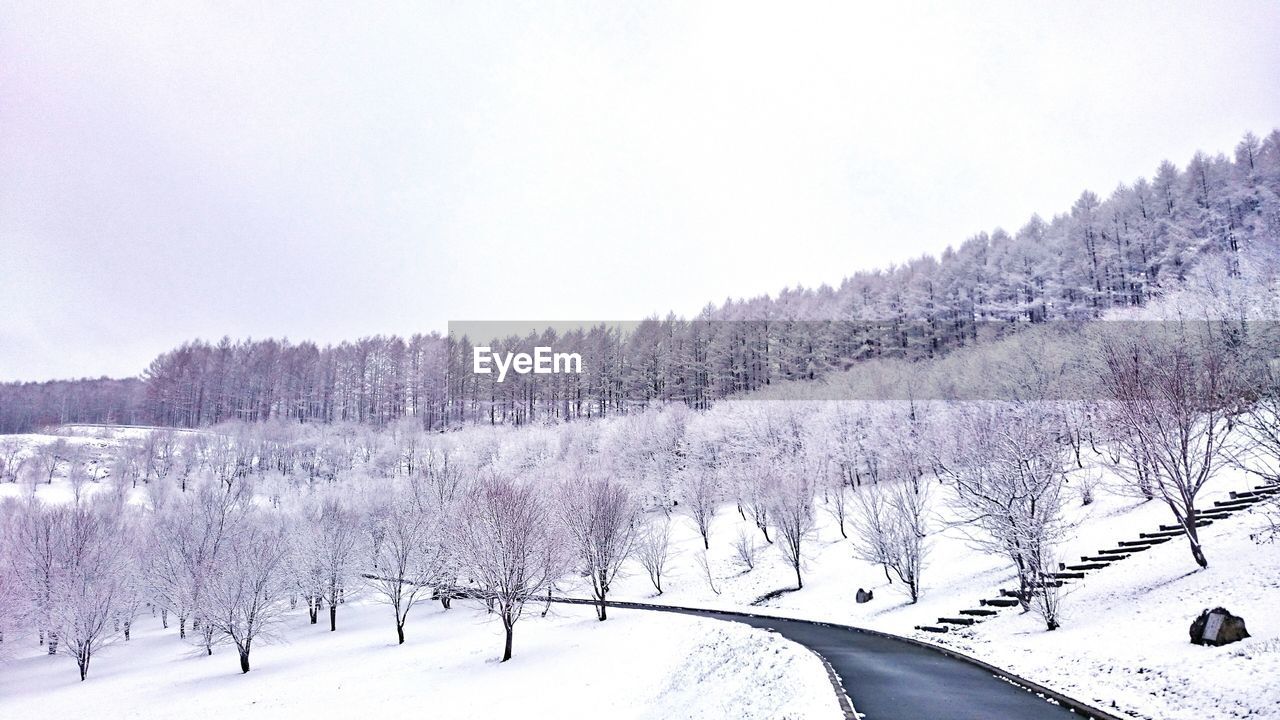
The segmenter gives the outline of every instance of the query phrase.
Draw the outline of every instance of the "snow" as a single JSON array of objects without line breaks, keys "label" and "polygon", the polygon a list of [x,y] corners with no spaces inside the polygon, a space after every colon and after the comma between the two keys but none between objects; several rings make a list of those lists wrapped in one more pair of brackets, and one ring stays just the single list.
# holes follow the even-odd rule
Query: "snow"
[{"label": "snow", "polygon": [[[897,584],[889,585],[881,569],[853,558],[852,544],[841,538],[834,522],[819,503],[819,531],[807,550],[803,590],[788,592],[755,606],[753,602],[770,591],[795,587],[794,573],[776,546],[759,551],[755,569],[745,573],[734,563],[731,543],[740,526],[764,542],[752,523],[742,521],[732,504],[721,508],[712,526],[710,557],[719,595],[711,591],[696,560],[703,546],[692,520],[678,513],[672,525],[675,560],[659,597],[637,564],[615,586],[614,599],[688,606],[742,610],[867,627],[945,645],[1120,715],[1165,720],[1280,716],[1280,686],[1272,682],[1280,668],[1280,547],[1252,539],[1263,523],[1261,512],[1238,513],[1200,531],[1211,567],[1198,571],[1183,538],[1176,538],[1069,584],[1063,604],[1063,627],[1050,634],[1037,616],[1011,608],[974,627],[941,635],[914,630],[916,625],[933,624],[1017,584],[1014,573],[999,558],[981,554],[954,528],[934,536],[925,566],[921,601],[912,606]],[[1069,563],[1175,520],[1163,504],[1124,496],[1112,485],[1098,489],[1096,502],[1084,508],[1075,500],[1070,507],[1076,527],[1060,556]],[[1190,645],[1188,627],[1201,610],[1221,605],[1245,619],[1252,638],[1217,649]],[[1234,470],[1224,470],[1202,495],[1202,508],[1226,497],[1229,490],[1247,490],[1258,481]],[[860,606],[853,601],[857,588],[873,589],[875,600]]]},{"label": "snow", "polygon": [[[819,659],[798,645],[734,624],[620,609],[598,624],[587,607],[554,606],[550,617],[527,616],[516,628],[515,659],[504,666],[494,662],[500,649],[500,627],[472,606],[418,608],[410,618],[407,646],[396,648],[389,609],[359,602],[341,609],[336,635],[308,625],[301,610],[284,633],[290,644],[255,646],[252,672],[242,678],[230,651],[202,658],[149,618],[140,620],[133,640],[96,656],[88,683],[79,684],[71,660],[41,656],[28,643],[5,639],[6,652],[16,654],[0,670],[0,717],[25,717],[39,711],[71,712],[78,707],[102,707],[102,717],[128,717],[178,694],[173,717],[252,716],[362,702],[409,708],[417,703],[463,715],[662,717],[837,717],[839,710]],[[762,595],[794,586],[794,573],[775,545],[762,548],[750,573],[736,566],[732,544],[740,527],[763,544],[761,533],[728,503],[713,520],[709,555],[718,593],[712,592],[697,561],[703,546],[692,520],[677,509],[671,526],[673,557],[658,597],[638,563],[631,563],[614,585],[611,599],[758,612],[868,627],[954,648],[1122,716],[1167,720],[1280,717],[1280,628],[1280,547],[1252,539],[1264,522],[1260,512],[1239,513],[1201,529],[1210,568],[1198,571],[1182,538],[1176,538],[1071,583],[1063,603],[1063,628],[1047,633],[1038,618],[1010,608],[971,628],[940,635],[915,631],[1012,587],[1014,575],[1001,559],[977,552],[958,529],[944,530],[931,538],[920,603],[911,606],[897,584],[889,585],[879,567],[854,559],[852,546],[819,502],[817,536],[805,547],[805,588],[753,605]],[[1166,507],[1120,494],[1101,459],[1095,458],[1105,477],[1092,506],[1069,503],[1075,527],[1060,556],[1069,563],[1174,521]],[[1252,638],[1221,648],[1192,646],[1187,629],[1202,609],[1220,605],[1245,618]],[[1221,471],[1201,496],[1201,508],[1258,482],[1234,469]],[[71,498],[64,480],[35,489],[48,502]],[[860,606],[853,601],[859,587],[874,590],[876,599]],[[0,498],[25,493],[23,485],[0,484]],[[588,591],[569,582],[558,593],[585,596]],[[107,453],[114,438],[85,440]],[[54,437],[21,436],[31,447]]]},{"label": "snow", "polygon": [[80,683],[73,661],[64,656],[49,657],[30,642],[0,670],[0,717],[76,717],[90,709],[99,720],[163,717],[181,720],[237,718],[330,717],[338,707],[351,714],[366,709],[395,716],[427,714],[436,717],[689,718],[808,718],[826,720],[843,717],[820,660],[802,647],[775,635],[736,624],[664,613],[618,610],[603,624],[589,607],[554,605],[545,619],[535,607],[516,626],[514,659],[501,664],[502,625],[481,606],[458,602],[446,612],[437,605],[418,607],[410,614],[405,645],[397,647],[390,609],[366,600],[342,605],[337,632],[329,632],[326,622],[311,626],[300,607],[279,634],[290,642],[254,646],[251,672],[241,676],[233,648],[220,648],[209,658],[149,616],[139,619],[131,641],[118,643],[94,658],[87,681]]}]

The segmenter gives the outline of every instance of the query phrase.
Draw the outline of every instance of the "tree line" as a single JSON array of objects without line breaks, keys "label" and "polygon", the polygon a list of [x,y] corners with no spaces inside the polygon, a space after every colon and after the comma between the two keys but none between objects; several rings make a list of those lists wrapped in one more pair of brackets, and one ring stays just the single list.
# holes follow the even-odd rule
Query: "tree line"
[{"label": "tree line", "polygon": [[[670,582],[701,583],[718,595],[727,577],[750,571],[766,551],[785,564],[802,590],[822,512],[858,557],[877,568],[914,603],[927,589],[931,548],[949,528],[961,528],[974,551],[1000,557],[1017,576],[1017,600],[1053,630],[1062,623],[1056,571],[1063,542],[1072,535],[1067,503],[1091,504],[1101,476],[1111,491],[1166,505],[1197,566],[1206,567],[1211,556],[1198,532],[1203,523],[1202,491],[1226,468],[1235,467],[1271,483],[1280,483],[1280,384],[1274,336],[1229,318],[1145,324],[1143,336],[1092,324],[1066,344],[1083,348],[1077,356],[1058,355],[1039,392],[1001,399],[814,402],[761,400],[725,402],[702,412],[677,403],[586,423],[477,426],[446,434],[428,432],[412,416],[378,427],[361,423],[230,422],[209,430],[158,430],[122,442],[105,457],[92,459],[73,437],[27,448],[19,440],[0,440],[0,479],[27,486],[26,498],[0,502],[0,641],[35,641],[75,659],[83,680],[94,655],[108,643],[128,640],[134,619],[148,613],[209,655],[222,643],[235,648],[240,671],[249,671],[251,648],[277,631],[288,612],[304,613],[337,632],[342,605],[363,593],[385,604],[401,643],[413,607],[464,598],[482,603],[504,627],[503,660],[512,656],[515,626],[532,604],[549,601],[557,586],[589,593],[603,622],[615,580],[628,562],[640,567],[659,595]],[[700,576],[670,573],[672,526],[678,522],[699,533],[693,552]],[[1210,298],[1188,291],[1147,312],[1213,305]],[[58,480],[72,490],[68,503],[45,503],[38,490]],[[1097,391],[1063,400],[1049,385],[1092,383]],[[717,535],[715,517],[737,513],[738,536]],[[732,573],[707,553],[713,547],[734,549]],[[1016,352],[1014,360],[1042,368],[1045,358]],[[928,364],[897,360],[903,373],[923,372]],[[991,343],[986,352],[1007,354],[1006,343]],[[1217,276],[1201,288],[1217,288],[1227,280]],[[1268,285],[1274,310],[1274,268]]]},{"label": "tree line", "polygon": [[[1096,319],[1119,308],[1135,308],[1184,281],[1207,258],[1224,261],[1229,271],[1242,261],[1274,258],[1280,231],[1280,130],[1262,139],[1247,133],[1230,157],[1197,153],[1182,170],[1166,160],[1151,178],[1120,186],[1104,199],[1086,190],[1067,211],[1045,220],[1036,215],[1016,232],[980,233],[936,257],[926,256],[883,270],[856,273],[835,287],[789,288],[778,294],[709,305],[690,320],[671,316],[624,324],[601,324],[565,332],[546,329],[517,336],[486,338],[454,335],[376,336],[326,347],[283,340],[190,342],[155,358],[137,382],[123,381],[0,386],[0,432],[16,432],[55,422],[137,422],[177,427],[198,427],[230,420],[258,421],[270,419],[331,423],[347,421],[381,426],[404,417],[414,417],[424,429],[438,430],[476,423],[513,424],[600,417],[642,409],[655,402],[679,402],[701,410],[726,397],[790,380],[817,378],[874,358],[927,359],[1035,324]],[[582,375],[512,376],[504,382],[471,372],[471,347],[484,342],[499,351],[530,351],[538,345],[583,355]]]}]

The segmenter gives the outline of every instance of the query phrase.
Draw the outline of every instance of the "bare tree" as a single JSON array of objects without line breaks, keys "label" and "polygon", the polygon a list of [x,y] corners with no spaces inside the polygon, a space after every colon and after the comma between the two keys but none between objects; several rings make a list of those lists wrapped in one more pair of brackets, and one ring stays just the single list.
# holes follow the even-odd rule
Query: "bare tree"
[{"label": "bare tree", "polygon": [[780,543],[780,548],[784,557],[794,570],[797,580],[797,589],[803,589],[801,570],[804,560],[804,546],[811,538],[814,532],[816,521],[814,506],[814,481],[809,470],[802,465],[792,465],[778,468],[775,472],[777,476],[772,486],[768,503]]},{"label": "bare tree", "polygon": [[[166,610],[179,616],[179,637],[186,638],[189,618],[192,631],[198,630],[203,588],[208,578],[215,572],[225,553],[224,545],[231,531],[238,526],[251,505],[251,489],[241,482],[228,490],[225,485],[209,483],[190,493],[184,494],[164,506],[164,510],[157,515],[153,529],[152,582],[156,600]],[[206,624],[198,638],[208,654],[212,654],[213,634]]]},{"label": "bare tree", "polygon": [[254,641],[267,636],[271,629],[283,616],[287,608],[288,586],[287,561],[289,554],[289,544],[282,523],[263,512],[255,510],[243,517],[227,539],[225,557],[207,579],[201,598],[201,616],[219,637],[236,645],[241,672],[246,674],[250,669],[250,654]]},{"label": "bare tree", "polygon": [[463,500],[452,531],[453,544],[463,572],[471,577],[495,604],[505,631],[503,663],[511,658],[514,626],[521,616],[526,603],[548,589],[563,567],[562,557],[551,516],[535,488],[501,477],[489,477],[480,481]]},{"label": "bare tree", "polygon": [[115,620],[123,594],[125,547],[121,541],[127,536],[122,530],[120,514],[121,508],[85,504],[74,507],[68,512],[66,530],[61,539],[61,559],[64,569],[63,581],[54,612],[56,626],[69,655],[77,661],[81,681],[85,680],[93,655],[118,637]]},{"label": "bare tree", "polygon": [[929,485],[903,478],[896,481],[863,485],[854,492],[853,501],[857,510],[852,517],[855,553],[858,558],[881,566],[888,581],[892,584],[894,574],[899,579],[912,603],[918,602],[921,592],[921,578],[927,550],[929,499]]},{"label": "bare tree", "polygon": [[757,547],[755,540],[744,528],[740,527],[733,543],[733,548],[735,552],[735,557],[743,569],[744,574],[754,569]]},{"label": "bare tree", "polygon": [[582,571],[590,578],[599,621],[607,620],[607,595],[611,585],[633,550],[639,523],[639,504],[628,488],[606,476],[589,472],[588,476],[562,483],[559,507],[560,520]]},{"label": "bare tree", "polygon": [[444,562],[436,518],[429,510],[418,508],[409,497],[394,493],[383,507],[379,508],[367,524],[367,539],[372,569],[365,575],[366,583],[380,600],[393,608],[398,644],[405,642],[404,626],[409,612],[421,600],[430,599],[432,591],[438,588]]},{"label": "bare tree", "polygon": [[1198,534],[1196,501],[1199,494],[1226,457],[1228,432],[1239,393],[1237,371],[1233,356],[1210,324],[1168,330],[1162,322],[1158,328],[1147,334],[1106,338],[1102,350],[1104,365],[1101,381],[1106,393],[1112,422],[1119,428],[1118,439],[1134,463],[1126,468],[1133,484],[1145,483],[1166,503],[1185,532],[1195,562],[1202,568],[1208,565]]},{"label": "bare tree", "polygon": [[670,554],[670,519],[664,513],[663,517],[651,519],[639,534],[635,547],[635,557],[646,571],[651,582],[660,596],[663,592],[662,579],[665,574]]},{"label": "bare tree", "polygon": [[28,456],[22,451],[22,444],[13,439],[0,440],[0,482],[8,481],[14,483],[18,482],[24,468],[29,460]]},{"label": "bare tree", "polygon": [[28,497],[14,513],[12,529],[7,533],[8,547],[7,560],[16,589],[23,601],[22,613],[27,623],[35,627],[41,644],[47,642],[48,655],[56,655],[59,647],[59,625],[55,614],[65,586],[66,567],[63,561],[62,544],[68,522],[68,509],[60,507],[47,507],[33,497]]},{"label": "bare tree", "polygon": [[954,485],[956,509],[961,529],[971,530],[970,539],[978,548],[1007,556],[1020,578],[1018,596],[1024,609],[1040,611],[1049,631],[1059,626],[1056,583],[1048,577],[1053,570],[1053,547],[1061,540],[1066,528],[1061,516],[1063,477],[1070,449],[1055,439],[1062,422],[1052,408],[1044,405],[1000,405],[990,404],[958,409],[948,423],[954,428],[955,442],[948,456],[939,458],[940,474]]},{"label": "bare tree", "polygon": [[718,484],[713,470],[709,471],[699,468],[693,468],[686,473],[683,485],[683,495],[684,505],[692,518],[704,542],[704,549],[709,549],[709,535],[710,525],[715,515],[718,505],[721,500]]},{"label": "bare tree", "polygon": [[354,591],[354,581],[358,573],[358,560],[359,520],[356,514],[346,506],[334,495],[324,499],[308,511],[304,520],[304,531],[299,538],[302,545],[295,549],[308,569],[317,598],[328,606],[331,631],[336,631],[336,620],[338,605],[344,602],[349,591]]},{"label": "bare tree", "polygon": [[70,447],[65,439],[60,438],[53,442],[41,445],[34,453],[34,461],[40,472],[45,484],[51,484],[58,469],[64,463]]}]

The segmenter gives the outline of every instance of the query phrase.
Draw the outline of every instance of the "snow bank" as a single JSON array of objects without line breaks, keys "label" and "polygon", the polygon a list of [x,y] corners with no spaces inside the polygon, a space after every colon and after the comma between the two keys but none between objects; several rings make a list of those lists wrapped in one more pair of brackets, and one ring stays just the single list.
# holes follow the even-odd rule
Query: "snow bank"
[{"label": "snow bank", "polygon": [[390,609],[370,602],[351,602],[340,608],[337,633],[308,623],[301,607],[278,633],[288,641],[254,647],[252,672],[241,676],[233,649],[221,648],[211,658],[185,643],[153,617],[139,618],[132,641],[117,644],[94,658],[88,680],[80,683],[72,659],[43,655],[32,638],[6,638],[4,644],[18,652],[0,668],[0,718],[91,716],[103,720],[163,717],[172,720],[279,719],[375,713],[398,717],[657,718],[781,718],[831,720],[842,717],[822,664],[808,651],[777,636],[734,624],[665,613],[619,610],[601,624],[588,606],[554,606],[546,619],[533,607],[516,627],[514,659],[501,664],[502,626],[481,608],[458,602],[447,612],[435,605],[416,608],[409,617],[406,645],[397,646]]},{"label": "snow bank", "polygon": [[810,651],[771,632],[764,632],[733,623],[715,622],[699,629],[699,633],[687,645],[685,657],[656,696],[659,701],[642,718],[649,720],[666,720],[677,717],[692,720],[716,720],[735,717],[740,720],[842,717],[835,695],[821,660]]}]

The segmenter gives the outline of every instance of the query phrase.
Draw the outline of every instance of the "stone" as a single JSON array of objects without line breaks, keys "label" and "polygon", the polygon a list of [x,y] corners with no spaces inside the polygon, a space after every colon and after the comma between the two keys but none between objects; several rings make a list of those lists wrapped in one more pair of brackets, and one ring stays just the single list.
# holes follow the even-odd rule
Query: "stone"
[{"label": "stone", "polygon": [[861,604],[871,601],[873,598],[873,591],[863,589],[859,588],[856,594],[856,603]]},{"label": "stone", "polygon": [[1249,637],[1243,618],[1232,614],[1224,608],[1205,609],[1190,626],[1190,642],[1198,645],[1219,646],[1239,641]]}]

